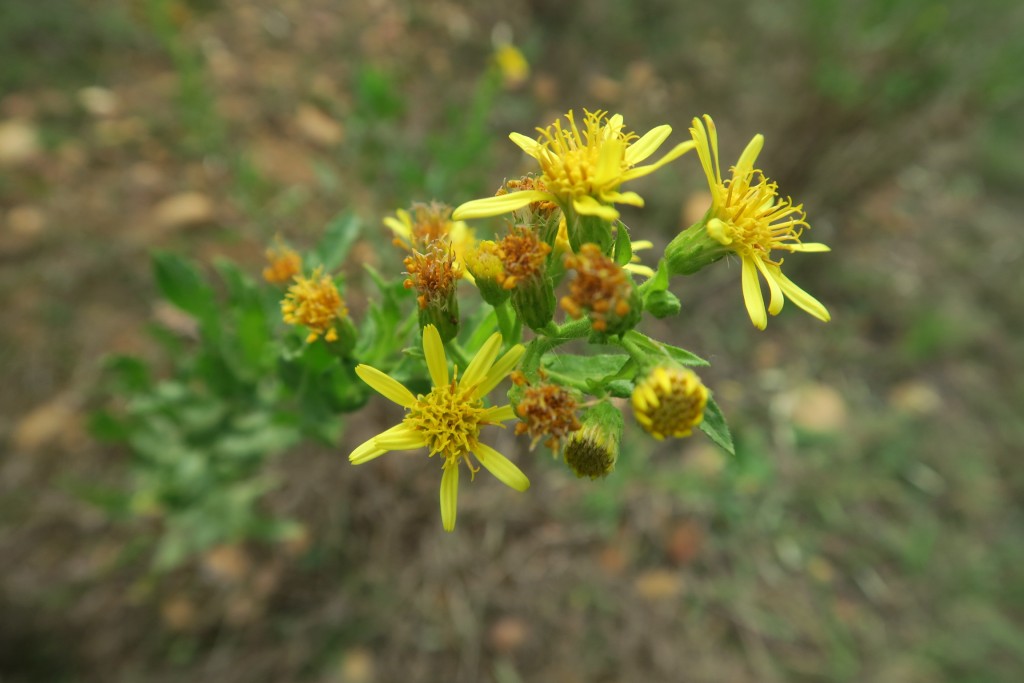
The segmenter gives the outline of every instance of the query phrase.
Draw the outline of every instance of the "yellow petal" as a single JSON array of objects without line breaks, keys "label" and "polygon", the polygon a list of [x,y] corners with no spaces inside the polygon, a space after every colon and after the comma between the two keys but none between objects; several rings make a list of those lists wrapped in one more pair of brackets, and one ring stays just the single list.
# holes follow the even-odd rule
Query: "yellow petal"
[{"label": "yellow petal", "polygon": [[621,267],[625,270],[641,277],[648,279],[654,277],[655,271],[650,267],[640,264],[634,263],[630,263]]},{"label": "yellow petal", "polygon": [[612,203],[625,204],[638,207],[644,207],[644,200],[640,195],[634,192],[627,192],[623,193],[617,192],[603,192],[601,198],[605,201]]},{"label": "yellow petal", "polygon": [[793,252],[804,252],[808,253],[829,252],[831,251],[830,247],[822,243],[798,243],[779,246],[780,249],[786,249]]},{"label": "yellow petal", "polygon": [[546,201],[554,201],[554,196],[550,193],[537,190],[525,190],[502,195],[469,201],[456,208],[452,215],[453,220],[465,220],[495,216],[506,214],[535,202]]},{"label": "yellow petal", "polygon": [[768,311],[771,315],[776,315],[782,310],[784,302],[783,293],[776,279],[762,260],[756,259],[755,264],[765,279],[769,287],[770,297]]},{"label": "yellow petal", "polygon": [[401,432],[408,429],[405,425],[400,423],[400,424],[390,428],[384,432],[369,439],[352,451],[349,457],[350,462],[355,465],[363,464],[393,449],[380,447],[377,441],[380,438],[396,432]]},{"label": "yellow petal", "polygon": [[790,280],[777,268],[773,268],[776,278],[784,293],[794,304],[813,316],[825,322],[829,322],[831,318],[829,313],[825,307],[816,299],[810,295]]},{"label": "yellow petal", "polygon": [[625,154],[625,162],[631,166],[636,164],[644,160],[653,154],[664,142],[671,133],[673,129],[668,125],[661,125],[649,131],[639,139],[629,146]]},{"label": "yellow petal", "polygon": [[501,333],[495,332],[483,345],[470,363],[459,382],[460,387],[468,387],[483,383],[499,352],[502,341]]},{"label": "yellow petal", "polygon": [[538,150],[542,148],[540,144],[536,140],[516,132],[509,133],[510,140],[522,149],[527,154],[534,158],[538,158]]},{"label": "yellow petal", "polygon": [[653,242],[649,240],[636,240],[631,242],[631,250],[634,252],[642,250],[647,249],[653,248]]},{"label": "yellow petal", "polygon": [[503,483],[517,491],[523,492],[529,488],[530,482],[524,473],[501,453],[486,444],[480,443],[475,450],[474,454],[482,465],[498,479]]},{"label": "yellow petal", "polygon": [[375,438],[374,442],[377,448],[389,451],[396,450],[414,450],[425,446],[426,442],[422,434],[403,423],[402,423],[382,433]]},{"label": "yellow petal", "polygon": [[740,157],[734,169],[734,177],[744,177],[753,170],[754,164],[763,146],[764,138],[762,134],[756,134],[747,145]]},{"label": "yellow petal", "polygon": [[690,132],[696,147],[700,161],[713,196],[716,196],[721,180],[717,144],[717,133],[713,121],[710,116],[704,114],[704,120],[695,117],[692,121]]},{"label": "yellow petal", "polygon": [[442,340],[437,329],[434,325],[426,325],[423,332],[423,350],[429,373],[434,386],[446,386],[449,382],[448,368]]},{"label": "yellow petal", "polygon": [[387,452],[386,450],[378,448],[375,442],[376,436],[369,439],[353,450],[348,457],[352,464],[357,465],[367,462]]},{"label": "yellow petal", "polygon": [[741,278],[743,295],[748,314],[755,327],[762,330],[766,328],[767,318],[757,273],[757,268],[753,261],[742,257],[742,274]]},{"label": "yellow petal", "polygon": [[601,145],[599,159],[591,181],[598,186],[614,181],[620,176],[625,149],[625,142],[620,139],[609,139]]},{"label": "yellow petal", "polygon": [[484,410],[481,417],[483,421],[498,423],[517,418],[515,412],[511,405],[506,405],[499,407],[491,407]]},{"label": "yellow petal", "polygon": [[401,406],[407,408],[415,404],[415,397],[409,390],[396,380],[379,370],[363,363],[355,367],[356,374],[366,383],[380,394]]},{"label": "yellow petal", "polygon": [[481,398],[487,394],[511,372],[525,351],[525,347],[521,344],[513,347],[494,363],[477,389],[474,393],[474,398]]},{"label": "yellow petal", "polygon": [[692,150],[696,147],[696,143],[692,140],[678,144],[664,156],[655,163],[644,166],[636,167],[629,170],[622,174],[622,182],[645,176],[651,173],[670,162],[680,157],[684,154]]},{"label": "yellow petal", "polygon": [[443,530],[450,532],[454,530],[456,520],[459,471],[458,462],[445,462],[440,489],[440,502]]},{"label": "yellow petal", "polygon": [[411,218],[408,212],[402,208],[396,211],[397,218],[388,216],[383,219],[383,223],[397,235],[408,238],[412,235],[411,224]]},{"label": "yellow petal", "polygon": [[610,221],[615,220],[619,218],[619,212],[613,207],[601,204],[595,198],[588,196],[583,196],[573,200],[573,207],[578,214],[583,215],[593,216]]}]

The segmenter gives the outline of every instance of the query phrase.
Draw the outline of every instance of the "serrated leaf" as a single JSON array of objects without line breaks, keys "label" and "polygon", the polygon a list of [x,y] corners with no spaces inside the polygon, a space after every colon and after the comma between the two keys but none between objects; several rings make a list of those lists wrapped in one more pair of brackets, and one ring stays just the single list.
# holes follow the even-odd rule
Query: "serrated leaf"
[{"label": "serrated leaf", "polygon": [[709,395],[704,414],[704,418],[699,427],[713,441],[731,455],[735,455],[735,448],[732,436],[723,413],[713,398]]}]

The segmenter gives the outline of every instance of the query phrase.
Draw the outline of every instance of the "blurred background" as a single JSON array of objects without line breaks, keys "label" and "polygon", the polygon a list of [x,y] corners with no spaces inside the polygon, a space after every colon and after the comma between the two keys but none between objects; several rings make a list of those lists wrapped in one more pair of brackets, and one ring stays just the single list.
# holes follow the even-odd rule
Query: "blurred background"
[{"label": "blurred background", "polygon": [[[1014,1],[782,0],[774,3],[616,2],[337,0],[8,0],[0,4],[0,626],[0,681],[494,681],[1017,681],[1024,671],[1024,385],[1017,379],[1024,355],[1024,193],[1024,5]],[[189,320],[159,299],[150,264],[151,249],[171,250],[208,265],[227,256],[258,277],[265,247],[278,232],[296,245],[312,245],[340,210],[357,213],[365,230],[345,271],[358,312],[364,261],[386,271],[401,266],[379,220],[415,200],[460,203],[532,168],[507,138],[581,107],[618,111],[637,132],[668,122],[678,143],[695,114],[715,117],[726,165],[758,131],[767,137],[759,165],[808,211],[812,240],[831,244],[833,253],[787,258],[787,274],[830,307],[834,321],[824,326],[790,306],[759,333],[744,315],[736,261],[674,283],[684,314],[650,330],[713,361],[703,374],[732,423],[738,455],[728,457],[701,434],[656,446],[629,423],[617,471],[604,481],[579,481],[546,451],[509,438],[501,444],[534,482],[522,496],[486,478],[462,490],[457,533],[440,530],[435,470],[423,461],[383,460],[356,470],[344,458],[350,448],[396,416],[376,399],[348,423],[334,447],[304,443],[268,460],[262,475],[277,482],[258,505],[296,525],[287,541],[220,543],[155,574],[144,541],[160,524],[111,514],[82,490],[131,488],[127,450],[92,438],[89,415],[105,402],[104,357],[128,352],[162,366],[163,352],[146,330],[156,325],[190,343]],[[636,184],[648,208],[623,215],[633,232],[662,246],[707,205],[703,175],[693,154]],[[519,81],[496,72],[495,45],[511,41],[531,65]]]}]

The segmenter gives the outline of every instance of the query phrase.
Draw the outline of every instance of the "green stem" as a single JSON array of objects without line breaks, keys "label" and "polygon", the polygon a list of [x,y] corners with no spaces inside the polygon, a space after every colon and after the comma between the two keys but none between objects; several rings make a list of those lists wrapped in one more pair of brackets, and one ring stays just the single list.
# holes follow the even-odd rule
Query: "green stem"
[{"label": "green stem", "polygon": [[593,394],[593,389],[585,383],[570,377],[561,373],[554,372],[550,370],[545,370],[545,371],[549,378],[553,380],[558,384],[576,389],[585,394]]},{"label": "green stem", "polygon": [[454,358],[457,365],[463,372],[469,363],[466,353],[454,339],[445,343],[444,345],[447,352],[450,357]]},{"label": "green stem", "polygon": [[505,341],[508,346],[513,346],[521,340],[522,323],[514,313],[508,300],[507,300],[494,307],[498,322],[499,328]]},{"label": "green stem", "polygon": [[520,366],[523,373],[532,378],[540,366],[541,358],[543,354],[568,341],[588,336],[592,330],[590,321],[587,317],[579,320],[573,320],[559,326],[552,322],[542,331],[542,335],[535,338],[528,344]]}]

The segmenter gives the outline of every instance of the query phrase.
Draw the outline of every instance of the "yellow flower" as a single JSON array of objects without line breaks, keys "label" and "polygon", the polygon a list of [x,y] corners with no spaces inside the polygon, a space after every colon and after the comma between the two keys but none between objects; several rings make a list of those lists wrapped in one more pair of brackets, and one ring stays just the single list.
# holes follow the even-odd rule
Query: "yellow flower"
[{"label": "yellow flower", "polygon": [[584,110],[585,118],[583,132],[577,127],[572,110],[566,114],[567,127],[563,127],[560,119],[545,129],[537,128],[541,135],[535,140],[518,133],[510,133],[510,139],[538,162],[543,172],[541,179],[545,189],[525,190],[467,202],[456,209],[452,217],[460,220],[502,215],[536,202],[555,201],[566,211],[570,208],[580,215],[594,216],[610,221],[619,218],[613,203],[643,206],[644,200],[634,192],[618,192],[623,183],[647,175],[694,148],[693,141],[682,142],[656,162],[645,166],[636,166],[656,152],[672,131],[669,125],[658,126],[641,137],[624,131],[622,115],[616,114],[610,117],[603,111],[591,112]]},{"label": "yellow flower", "polygon": [[668,437],[686,437],[702,422],[708,395],[707,389],[696,374],[688,368],[657,366],[636,384],[631,398],[635,417],[642,427],[658,440]]},{"label": "yellow flower", "polygon": [[504,87],[511,89],[518,87],[526,81],[530,73],[529,64],[522,52],[515,46],[508,41],[497,46],[494,53],[494,58],[502,77]]},{"label": "yellow flower", "polygon": [[823,305],[787,278],[780,270],[784,259],[771,260],[771,251],[776,250],[794,252],[826,252],[830,248],[820,243],[801,243],[800,238],[803,230],[809,228],[801,205],[794,206],[790,198],[782,199],[777,192],[777,184],[768,180],[754,165],[765,139],[759,134],[754,136],[733,168],[731,179],[723,180],[719,163],[717,133],[711,117],[705,114],[704,121],[694,117],[691,133],[711,191],[713,202],[706,225],[707,234],[740,257],[742,265],[742,289],[747,311],[754,325],[760,329],[766,328],[767,318],[758,273],[766,279],[770,294],[768,312],[775,315],[781,311],[786,296],[805,311],[825,322],[830,321],[830,315]]},{"label": "yellow flower", "polygon": [[[464,265],[465,252],[474,242],[472,232],[464,222],[450,220],[451,208],[443,204],[433,202],[429,204],[417,203],[411,207],[411,212],[404,209],[398,209],[394,217],[384,217],[383,222],[395,235],[395,244],[408,251],[426,251],[432,242],[439,240],[447,241],[455,253],[456,261],[460,266]],[[465,277],[471,281],[473,277],[462,269]]]},{"label": "yellow flower", "polygon": [[518,491],[525,491],[530,483],[520,469],[499,452],[479,440],[481,426],[516,419],[512,406],[484,407],[483,399],[517,364],[525,349],[522,345],[515,345],[499,359],[498,354],[503,340],[497,332],[486,341],[459,379],[457,368],[454,377],[450,376],[442,341],[436,328],[430,324],[423,330],[423,350],[433,387],[429,394],[415,396],[398,381],[381,371],[364,364],[358,365],[355,370],[359,377],[379,393],[406,409],[407,413],[402,422],[361,444],[348,457],[353,464],[362,464],[390,451],[429,448],[429,457],[439,453],[444,458],[440,494],[442,522],[445,531],[452,531],[455,525],[460,462],[464,461],[473,476],[480,469],[471,462],[470,456],[505,484]]},{"label": "yellow flower", "polygon": [[295,283],[290,286],[281,305],[283,321],[289,324],[306,326],[310,331],[306,341],[311,343],[321,336],[330,343],[340,339],[335,324],[348,316],[348,310],[332,278],[327,275],[322,275],[322,268],[317,268],[309,278],[300,275],[295,277]]},{"label": "yellow flower", "polygon": [[284,243],[279,235],[275,240],[274,246],[267,249],[265,253],[267,261],[267,265],[262,272],[265,281],[271,284],[283,284],[291,281],[294,276],[300,273],[302,268],[302,260],[300,255]]}]

